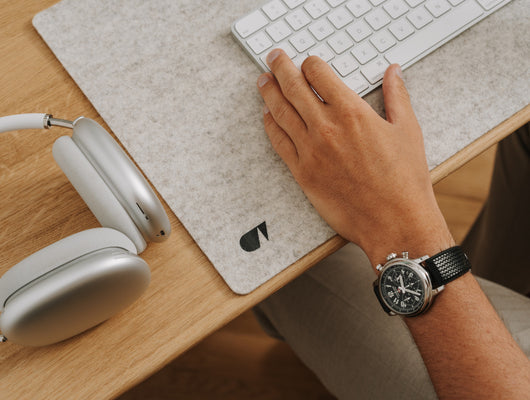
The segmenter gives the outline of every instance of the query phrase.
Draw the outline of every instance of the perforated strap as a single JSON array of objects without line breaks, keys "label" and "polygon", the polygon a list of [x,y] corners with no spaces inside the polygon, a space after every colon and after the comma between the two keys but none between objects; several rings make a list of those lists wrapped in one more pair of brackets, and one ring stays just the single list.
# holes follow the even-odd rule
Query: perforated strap
[{"label": "perforated strap", "polygon": [[466,255],[460,246],[454,246],[435,255],[424,261],[422,264],[429,273],[431,278],[432,286],[434,289],[446,284],[461,276],[471,269],[471,265]]}]

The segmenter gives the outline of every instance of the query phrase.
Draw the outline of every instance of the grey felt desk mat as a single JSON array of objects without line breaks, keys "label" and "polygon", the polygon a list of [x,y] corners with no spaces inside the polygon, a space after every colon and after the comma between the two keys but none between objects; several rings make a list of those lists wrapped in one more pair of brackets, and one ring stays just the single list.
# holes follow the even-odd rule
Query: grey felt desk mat
[{"label": "grey felt desk mat", "polygon": [[[233,1],[156,0],[65,0],[34,17],[35,27],[67,70],[161,194],[230,287],[237,293],[248,293],[335,234],[319,217],[268,142],[261,120],[261,101],[255,85],[259,71],[231,37],[230,26],[234,20],[261,5],[263,0]],[[424,135],[429,167],[433,168],[529,103],[529,9],[527,0],[514,1],[407,70],[404,75]],[[382,114],[382,93],[380,89],[364,98]],[[248,250],[260,240],[261,247],[251,253],[241,249],[240,238],[248,231],[246,246]]]}]

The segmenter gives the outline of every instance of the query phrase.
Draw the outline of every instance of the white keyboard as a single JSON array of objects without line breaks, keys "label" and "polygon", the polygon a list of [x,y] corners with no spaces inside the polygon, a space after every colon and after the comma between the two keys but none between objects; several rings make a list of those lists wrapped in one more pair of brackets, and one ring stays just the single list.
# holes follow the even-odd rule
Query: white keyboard
[{"label": "white keyboard", "polygon": [[233,35],[251,58],[265,71],[269,70],[265,61],[267,55],[273,48],[282,48],[299,68],[309,55],[317,55],[330,64],[345,84],[360,95],[364,95],[380,85],[386,68],[393,63],[399,63],[403,70],[512,0],[306,0],[272,0],[260,8],[236,21],[232,26]]}]

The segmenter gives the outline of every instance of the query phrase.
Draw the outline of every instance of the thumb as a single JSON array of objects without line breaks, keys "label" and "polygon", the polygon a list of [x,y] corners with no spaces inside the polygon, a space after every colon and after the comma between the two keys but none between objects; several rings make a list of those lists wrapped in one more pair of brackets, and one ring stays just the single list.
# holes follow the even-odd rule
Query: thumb
[{"label": "thumb", "polygon": [[399,125],[403,124],[407,125],[411,123],[417,123],[415,115],[411,105],[409,95],[404,83],[400,66],[397,64],[393,64],[387,68],[383,80],[383,90],[385,110],[387,119],[390,123]]}]

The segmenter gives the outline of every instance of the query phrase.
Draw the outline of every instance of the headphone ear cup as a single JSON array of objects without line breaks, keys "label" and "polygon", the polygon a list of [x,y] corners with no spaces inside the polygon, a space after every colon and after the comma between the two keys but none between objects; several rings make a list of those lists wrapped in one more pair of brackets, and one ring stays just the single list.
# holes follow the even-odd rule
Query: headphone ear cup
[{"label": "headphone ear cup", "polygon": [[141,295],[148,286],[150,279],[149,267],[135,252],[135,248],[129,239],[119,232],[106,228],[98,228],[72,235],[34,253],[10,269],[0,280],[0,299],[3,310],[0,316],[0,328],[3,334],[9,341],[23,345],[36,346],[48,345],[66,339],[82,332],[104,321],[129,305]]},{"label": "headphone ear cup", "polygon": [[162,242],[168,237],[171,231],[170,221],[159,199],[143,175],[114,138],[97,122],[85,117],[79,117],[73,123],[73,132],[71,138],[78,148],[95,169],[123,207],[147,241]]},{"label": "headphone ear cup", "polygon": [[92,165],[69,136],[62,136],[56,140],[53,146],[53,155],[55,160],[102,226],[116,229],[124,234],[131,239],[140,254],[146,247],[146,243],[141,233],[126,211]]}]

